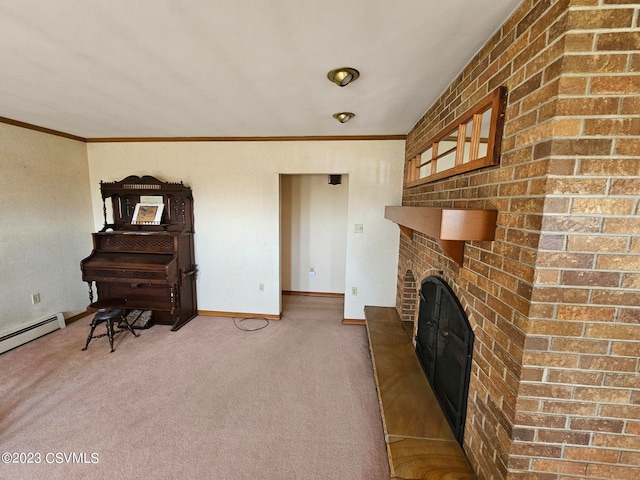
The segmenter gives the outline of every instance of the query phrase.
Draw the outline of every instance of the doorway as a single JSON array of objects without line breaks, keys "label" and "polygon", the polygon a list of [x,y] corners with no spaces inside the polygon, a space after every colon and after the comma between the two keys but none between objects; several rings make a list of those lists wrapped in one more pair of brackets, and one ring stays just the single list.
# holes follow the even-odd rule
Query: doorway
[{"label": "doorway", "polygon": [[281,264],[280,263],[281,289],[283,293],[344,297],[345,291],[347,230],[348,194],[348,175],[339,175],[339,183],[328,174],[296,174],[280,176]]}]

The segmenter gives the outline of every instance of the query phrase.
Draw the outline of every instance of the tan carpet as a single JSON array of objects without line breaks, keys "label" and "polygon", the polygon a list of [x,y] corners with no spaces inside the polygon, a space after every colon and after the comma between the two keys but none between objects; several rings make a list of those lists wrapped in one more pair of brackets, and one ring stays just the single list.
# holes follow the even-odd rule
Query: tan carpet
[{"label": "tan carpet", "polygon": [[[389,479],[389,472],[365,328],[341,325],[342,301],[328,298],[285,296],[284,318],[256,332],[239,331],[230,318],[197,317],[176,333],[166,325],[143,330],[137,339],[128,333],[117,334],[114,353],[109,353],[107,337],[93,340],[86,353],[81,351],[88,331],[89,315],[65,328],[0,356],[2,375],[0,417],[0,452],[39,453],[23,460],[41,461],[36,464],[0,464],[0,478],[23,479],[335,479]],[[242,328],[260,327],[262,320],[242,321]]]}]

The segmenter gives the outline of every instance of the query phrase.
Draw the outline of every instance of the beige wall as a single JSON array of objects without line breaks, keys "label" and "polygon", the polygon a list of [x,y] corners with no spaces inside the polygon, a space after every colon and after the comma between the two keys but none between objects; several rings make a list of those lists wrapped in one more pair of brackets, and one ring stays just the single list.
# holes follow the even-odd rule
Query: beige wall
[{"label": "beige wall", "polygon": [[[192,188],[194,197],[196,261],[198,265],[197,289],[199,310],[276,315],[281,311],[280,256],[280,175],[337,172],[349,175],[347,225],[364,224],[364,234],[355,234],[348,228],[344,282],[349,287],[358,287],[358,295],[345,297],[345,318],[362,319],[364,304],[394,306],[395,295],[398,240],[398,226],[384,219],[384,205],[400,204],[403,169],[404,140],[357,141],[188,142],[92,143],[87,144],[95,229],[101,228],[103,219],[98,182],[119,180],[129,175],[150,174],[166,181],[183,181]],[[264,283],[264,292],[259,291],[259,283]],[[374,262],[370,252],[376,252]]]},{"label": "beige wall", "polygon": [[[337,172],[349,175],[350,180],[346,215],[347,225],[364,224],[366,233],[354,235],[352,228],[347,234],[344,283],[358,288],[358,296],[349,296],[345,302],[345,318],[363,318],[364,304],[394,305],[398,234],[397,227],[383,218],[384,205],[400,203],[404,141],[226,142],[116,143],[89,144],[0,122],[0,198],[5,209],[0,217],[0,293],[0,333],[9,332],[56,312],[62,312],[68,317],[84,311],[88,302],[87,285],[81,280],[80,261],[92,252],[91,233],[101,228],[103,221],[99,182],[119,180],[130,174],[149,174],[165,180],[180,180],[192,187],[195,199],[196,257],[199,266],[198,289],[199,310],[267,314],[280,314],[280,175]],[[31,305],[31,293],[40,293],[42,302]],[[381,252],[372,264],[369,254],[372,250]],[[259,283],[265,283],[265,292],[259,292]]]},{"label": "beige wall", "polygon": [[[0,123],[0,204],[2,208],[0,219],[0,333],[11,331],[54,313],[61,312],[67,317],[84,310],[88,302],[87,287],[81,282],[80,260],[90,252],[91,240],[90,236],[93,226],[90,206],[89,175],[85,143]],[[32,293],[40,293],[41,302],[32,306],[31,299]]]}]

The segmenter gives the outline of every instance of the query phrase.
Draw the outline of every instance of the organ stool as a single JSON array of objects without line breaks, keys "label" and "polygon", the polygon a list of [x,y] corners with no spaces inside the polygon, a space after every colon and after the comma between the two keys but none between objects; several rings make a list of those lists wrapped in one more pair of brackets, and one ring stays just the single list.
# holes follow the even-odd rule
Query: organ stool
[{"label": "organ stool", "polygon": [[[135,337],[139,336],[134,330],[124,315],[124,306],[128,300],[117,297],[116,299],[107,299],[92,303],[87,309],[97,312],[94,317],[91,323],[91,329],[86,341],[85,347],[81,350],[86,351],[92,339],[108,336],[112,353],[114,351],[113,344],[113,337],[115,333],[119,333],[125,331],[118,328],[124,323],[127,330],[131,332]],[[107,333],[93,336],[95,328],[101,323],[106,323]],[[114,329],[113,320],[117,320],[117,325],[118,329]]]}]

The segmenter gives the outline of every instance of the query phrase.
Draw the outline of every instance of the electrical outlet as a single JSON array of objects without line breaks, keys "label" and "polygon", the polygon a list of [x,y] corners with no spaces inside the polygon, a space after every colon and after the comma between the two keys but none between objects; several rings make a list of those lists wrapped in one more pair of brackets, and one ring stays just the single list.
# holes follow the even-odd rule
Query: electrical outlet
[{"label": "electrical outlet", "polygon": [[357,287],[352,287],[351,291],[352,295],[353,296],[357,296]]},{"label": "electrical outlet", "polygon": [[259,283],[259,290],[260,292],[264,292],[264,283]]},{"label": "electrical outlet", "polygon": [[39,293],[35,293],[31,295],[31,301],[33,305],[40,303],[40,295]]}]

